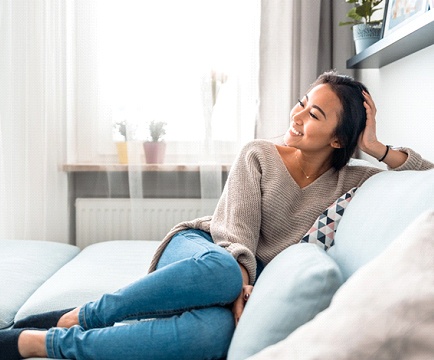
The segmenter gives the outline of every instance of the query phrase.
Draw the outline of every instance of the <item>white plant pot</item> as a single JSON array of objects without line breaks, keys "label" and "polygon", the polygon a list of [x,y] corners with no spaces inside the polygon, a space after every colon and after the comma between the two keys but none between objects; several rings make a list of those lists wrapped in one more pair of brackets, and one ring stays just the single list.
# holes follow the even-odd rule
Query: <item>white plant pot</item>
[{"label": "white plant pot", "polygon": [[364,24],[353,25],[353,37],[355,42],[356,54],[357,54],[364,50],[379,40],[381,36],[381,26],[375,26]]}]

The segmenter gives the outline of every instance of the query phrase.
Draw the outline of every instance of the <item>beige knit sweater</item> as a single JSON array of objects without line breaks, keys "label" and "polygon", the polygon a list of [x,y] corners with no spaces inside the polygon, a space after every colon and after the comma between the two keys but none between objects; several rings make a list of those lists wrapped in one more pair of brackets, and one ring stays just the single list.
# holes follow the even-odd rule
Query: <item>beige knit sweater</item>
[{"label": "beige knit sweater", "polygon": [[[174,234],[183,229],[195,228],[210,232],[214,242],[226,249],[248,270],[251,284],[256,280],[256,256],[266,265],[278,254],[288,247],[299,242],[321,213],[339,197],[352,188],[360,186],[367,178],[383,170],[374,167],[358,166],[346,166],[337,172],[333,169],[329,170],[308,186],[301,189],[288,172],[274,144],[264,140],[254,140],[243,148],[232,167],[219,202],[213,215],[181,223],[174,227],[164,239],[155,254],[149,270],[154,271],[161,254]],[[433,168],[434,164],[424,160],[412,150],[404,148],[408,156],[406,163],[394,170],[421,170]]]}]

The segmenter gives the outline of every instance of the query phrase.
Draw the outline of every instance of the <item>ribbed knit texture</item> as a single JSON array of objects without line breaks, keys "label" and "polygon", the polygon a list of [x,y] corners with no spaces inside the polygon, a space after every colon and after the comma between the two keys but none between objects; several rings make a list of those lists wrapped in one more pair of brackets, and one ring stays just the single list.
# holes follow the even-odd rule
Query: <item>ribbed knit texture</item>
[{"label": "ribbed knit texture", "polygon": [[[266,265],[278,254],[288,247],[299,242],[322,212],[344,193],[355,187],[359,187],[366,179],[383,170],[374,167],[360,166],[346,166],[338,172],[331,168],[306,187],[300,188],[288,172],[274,144],[264,140],[254,140],[243,148],[232,167],[223,192],[213,216],[182,223],[175,226],[163,240],[152,261],[150,271],[154,270],[164,248],[176,232],[189,228],[197,228],[210,232],[214,242],[228,250],[248,271],[251,284],[256,280],[256,256]],[[410,149],[402,148],[408,155],[406,162],[396,170],[421,170],[433,168],[434,165],[422,159],[420,155]]]}]

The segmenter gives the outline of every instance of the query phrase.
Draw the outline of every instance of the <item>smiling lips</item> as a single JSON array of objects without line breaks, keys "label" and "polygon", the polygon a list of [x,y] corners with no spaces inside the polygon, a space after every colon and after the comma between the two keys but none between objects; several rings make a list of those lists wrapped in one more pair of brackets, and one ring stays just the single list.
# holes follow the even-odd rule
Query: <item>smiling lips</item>
[{"label": "smiling lips", "polygon": [[292,134],[296,136],[301,136],[304,134],[300,132],[295,129],[294,128],[291,124],[291,126],[289,130],[291,133]]}]

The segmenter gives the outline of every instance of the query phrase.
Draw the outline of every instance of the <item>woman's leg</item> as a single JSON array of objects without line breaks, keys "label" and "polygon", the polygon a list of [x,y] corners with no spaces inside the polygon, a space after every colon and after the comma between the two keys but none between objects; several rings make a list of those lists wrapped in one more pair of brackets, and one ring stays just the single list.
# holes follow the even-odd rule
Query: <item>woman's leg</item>
[{"label": "woman's leg", "polygon": [[97,301],[88,303],[81,308],[79,314],[79,324],[85,329],[99,328],[111,326],[116,322],[129,319],[142,319],[160,317],[166,317],[179,314],[187,310],[212,306],[227,305],[235,300],[242,288],[242,281],[240,269],[234,258],[225,250],[211,242],[204,236],[210,236],[206,233],[195,230],[187,230],[176,235],[168,245],[161,258],[156,271],[144,277],[114,293],[105,295]]},{"label": "woman's leg", "polygon": [[191,360],[220,359],[225,357],[234,331],[234,322],[231,310],[226,307],[211,307],[202,309],[188,311],[176,316],[167,318],[142,321],[132,325],[116,326],[99,329],[85,330],[79,326],[75,326],[69,329],[59,328],[53,328],[48,331],[46,339],[46,346],[49,358],[70,358],[96,360],[135,360],[139,359],[164,360],[171,359],[184,360]]},{"label": "woman's leg", "polygon": [[[150,359],[167,358],[203,359],[225,357],[234,328],[234,323],[231,310],[226,306],[235,300],[242,288],[241,272],[235,259],[225,250],[211,242],[206,233],[191,230],[180,233],[174,237],[162,255],[156,271],[112,294],[106,294],[100,300],[86,304],[79,310],[80,326],[75,326],[70,329],[53,328],[48,332],[46,340],[47,351],[50,357],[68,357],[84,359]],[[148,319],[132,325],[111,327],[115,323],[127,319]]]}]

